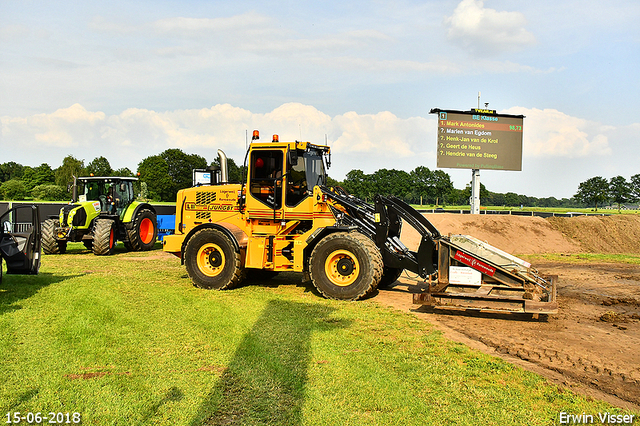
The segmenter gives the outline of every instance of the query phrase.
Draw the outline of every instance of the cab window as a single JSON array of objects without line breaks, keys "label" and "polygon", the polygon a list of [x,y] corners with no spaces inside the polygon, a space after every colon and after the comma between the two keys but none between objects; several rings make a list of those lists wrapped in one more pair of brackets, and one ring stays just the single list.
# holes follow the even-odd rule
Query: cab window
[{"label": "cab window", "polygon": [[256,150],[251,153],[251,162],[250,191],[252,196],[271,208],[278,209],[282,207],[282,186],[283,164],[283,152],[279,150]]},{"label": "cab window", "polygon": [[289,208],[295,206],[308,196],[308,189],[306,169],[302,151],[299,151],[297,156],[292,160],[292,164],[288,164],[287,183],[287,189],[285,199],[286,204]]}]

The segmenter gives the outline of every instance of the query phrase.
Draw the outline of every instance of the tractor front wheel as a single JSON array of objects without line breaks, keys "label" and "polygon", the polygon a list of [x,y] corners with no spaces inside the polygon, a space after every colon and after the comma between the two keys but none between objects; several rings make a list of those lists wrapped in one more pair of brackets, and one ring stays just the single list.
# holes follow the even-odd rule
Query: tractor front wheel
[{"label": "tractor front wheel", "polygon": [[228,236],[218,229],[208,228],[196,232],[187,242],[184,255],[186,270],[194,285],[200,288],[222,290],[232,288],[241,282],[244,277],[244,269],[241,265],[240,253],[237,252],[233,243]]},{"label": "tractor front wheel", "polygon": [[155,213],[147,209],[143,209],[138,213],[133,221],[133,225],[132,229],[127,229],[127,236],[129,241],[126,245],[128,249],[135,251],[144,251],[151,250],[154,246],[157,239],[157,235],[158,231],[157,226],[157,218]]},{"label": "tractor front wheel", "polygon": [[64,254],[66,251],[67,241],[60,241],[55,239],[55,228],[58,221],[55,219],[49,219],[45,220],[42,226],[42,237],[41,235],[42,248],[45,254]]},{"label": "tractor front wheel", "polygon": [[371,240],[362,234],[355,232],[346,233],[338,232],[327,236],[321,240],[313,250],[310,259],[310,273],[313,284],[323,296],[333,299],[346,300],[356,300],[374,292],[382,276],[383,264],[382,256],[379,250]]},{"label": "tractor front wheel", "polygon": [[110,255],[114,253],[116,242],[116,236],[115,221],[108,219],[97,219],[93,231],[93,239],[92,250],[95,255]]}]

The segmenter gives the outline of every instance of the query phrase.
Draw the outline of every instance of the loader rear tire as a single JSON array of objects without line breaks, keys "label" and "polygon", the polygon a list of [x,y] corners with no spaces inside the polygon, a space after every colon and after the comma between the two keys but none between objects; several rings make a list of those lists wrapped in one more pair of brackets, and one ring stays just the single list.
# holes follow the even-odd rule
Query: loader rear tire
[{"label": "loader rear tire", "polygon": [[67,241],[59,241],[55,239],[54,235],[56,223],[58,223],[58,221],[54,219],[45,220],[42,226],[42,235],[41,237],[42,247],[44,254],[64,254],[66,251]]},{"label": "loader rear tire", "polygon": [[108,219],[97,219],[93,231],[93,239],[92,250],[95,255],[110,255],[114,253],[116,242],[116,238],[115,221]]},{"label": "loader rear tire", "polygon": [[187,242],[184,255],[186,270],[194,285],[200,288],[221,290],[233,288],[239,284],[244,277],[244,269],[241,265],[240,253],[236,251],[235,246],[228,236],[218,229],[208,228],[196,232]]},{"label": "loader rear tire", "polygon": [[319,292],[324,296],[331,299],[346,300],[357,300],[374,292],[382,276],[383,266],[383,260],[380,251],[370,239],[358,232],[337,232],[329,235],[322,239],[312,251],[309,268],[312,282]]}]

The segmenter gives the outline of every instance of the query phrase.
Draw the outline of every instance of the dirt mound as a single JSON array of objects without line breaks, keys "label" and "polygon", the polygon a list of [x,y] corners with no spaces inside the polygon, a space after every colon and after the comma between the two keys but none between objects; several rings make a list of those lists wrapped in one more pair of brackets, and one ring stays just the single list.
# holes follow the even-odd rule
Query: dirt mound
[{"label": "dirt mound", "polygon": [[[452,234],[459,234],[470,235],[486,242],[509,253],[516,254],[565,253],[576,253],[581,251],[581,246],[568,238],[552,226],[548,220],[538,217],[528,217],[505,215],[471,215],[449,214],[429,214],[425,215],[443,235]],[[420,241],[417,232],[408,226],[404,226],[401,240],[410,248],[416,249]]]},{"label": "dirt mound", "polygon": [[583,252],[604,253],[640,253],[640,217],[633,215],[614,215],[612,216],[585,216],[570,218],[548,218],[549,223],[556,229],[566,236],[579,243]]},{"label": "dirt mound", "polygon": [[[427,218],[443,235],[452,234],[461,234],[470,235],[512,254],[575,253],[585,252],[600,253],[640,253],[640,217],[628,215],[602,216],[584,216],[569,218],[546,218],[526,216],[496,215],[425,214]],[[404,226],[401,239],[407,247],[416,250],[420,240],[417,232],[408,226]]]}]

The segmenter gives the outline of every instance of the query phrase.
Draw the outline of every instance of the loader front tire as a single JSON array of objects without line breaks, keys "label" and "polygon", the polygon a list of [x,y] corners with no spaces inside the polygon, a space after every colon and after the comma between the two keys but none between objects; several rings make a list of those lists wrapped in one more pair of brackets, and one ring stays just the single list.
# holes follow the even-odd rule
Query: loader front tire
[{"label": "loader front tire", "polygon": [[67,242],[65,241],[59,241],[55,239],[54,235],[56,223],[58,223],[58,221],[54,219],[45,220],[42,226],[42,237],[41,235],[42,248],[45,254],[63,254],[66,252]]},{"label": "loader front tire", "polygon": [[114,253],[116,242],[116,238],[115,221],[108,219],[97,219],[94,225],[92,250],[95,255],[110,255]]},{"label": "loader front tire", "polygon": [[221,290],[233,288],[241,282],[244,277],[244,270],[241,265],[241,258],[230,238],[219,229],[208,228],[196,232],[187,242],[184,255],[186,270],[194,285],[200,288]]},{"label": "loader front tire", "polygon": [[312,251],[309,268],[312,282],[318,291],[324,296],[331,299],[346,300],[356,300],[374,292],[382,276],[383,260],[380,251],[372,241],[364,235],[357,232],[337,232],[323,238]]}]

